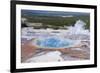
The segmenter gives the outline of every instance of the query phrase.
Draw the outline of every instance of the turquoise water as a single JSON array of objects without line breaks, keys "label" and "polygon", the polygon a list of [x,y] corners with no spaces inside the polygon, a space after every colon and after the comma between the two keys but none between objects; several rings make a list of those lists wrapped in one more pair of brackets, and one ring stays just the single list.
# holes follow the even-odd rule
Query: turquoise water
[{"label": "turquoise water", "polygon": [[48,38],[37,40],[36,45],[40,46],[41,47],[55,48],[63,48],[63,47],[67,48],[72,46],[75,42],[75,41],[69,39],[65,39],[59,38],[52,37]]}]

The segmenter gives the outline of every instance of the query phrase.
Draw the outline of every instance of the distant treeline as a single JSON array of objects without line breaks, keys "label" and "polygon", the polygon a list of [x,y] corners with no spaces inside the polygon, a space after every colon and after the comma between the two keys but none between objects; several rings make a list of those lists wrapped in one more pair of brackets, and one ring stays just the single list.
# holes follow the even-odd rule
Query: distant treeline
[{"label": "distant treeline", "polygon": [[68,26],[72,25],[73,26],[78,19],[79,21],[79,19],[85,22],[86,24],[85,28],[88,29],[90,28],[90,16],[79,16],[67,17],[53,16],[39,16],[33,15],[35,16],[22,15],[22,17],[26,18],[28,22],[37,23],[41,23],[45,26],[49,25],[53,27],[59,27]]}]

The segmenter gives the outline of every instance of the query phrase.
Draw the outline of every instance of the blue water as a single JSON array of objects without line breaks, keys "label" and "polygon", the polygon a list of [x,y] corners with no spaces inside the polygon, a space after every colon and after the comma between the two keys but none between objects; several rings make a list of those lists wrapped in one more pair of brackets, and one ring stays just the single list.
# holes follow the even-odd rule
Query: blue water
[{"label": "blue water", "polygon": [[36,44],[39,46],[43,47],[54,48],[62,48],[60,47],[64,48],[63,47],[69,48],[67,47],[72,47],[70,46],[74,44],[74,41],[73,41],[69,39],[64,39],[51,37],[49,38],[38,40]]}]

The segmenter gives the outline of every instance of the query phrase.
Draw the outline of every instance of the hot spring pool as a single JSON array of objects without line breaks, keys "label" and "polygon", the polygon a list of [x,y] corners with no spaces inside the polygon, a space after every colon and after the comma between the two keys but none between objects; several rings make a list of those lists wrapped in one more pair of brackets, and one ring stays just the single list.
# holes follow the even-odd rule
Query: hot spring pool
[{"label": "hot spring pool", "polygon": [[53,37],[48,37],[50,38],[43,38],[35,40],[35,44],[38,48],[42,48],[46,49],[44,48],[49,49],[57,49],[60,48],[58,49],[63,48],[68,48],[73,46],[76,42],[75,40],[67,39],[61,38],[55,37],[57,38]]}]

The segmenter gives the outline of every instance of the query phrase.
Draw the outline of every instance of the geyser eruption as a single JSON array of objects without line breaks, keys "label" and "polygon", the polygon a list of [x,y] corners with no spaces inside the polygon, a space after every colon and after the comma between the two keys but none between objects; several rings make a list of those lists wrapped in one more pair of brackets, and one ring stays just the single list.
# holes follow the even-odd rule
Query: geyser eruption
[{"label": "geyser eruption", "polygon": [[69,26],[68,29],[68,34],[72,35],[73,34],[82,34],[89,35],[89,30],[86,30],[85,27],[86,23],[81,20],[80,20],[76,21],[76,22],[74,26]]}]

